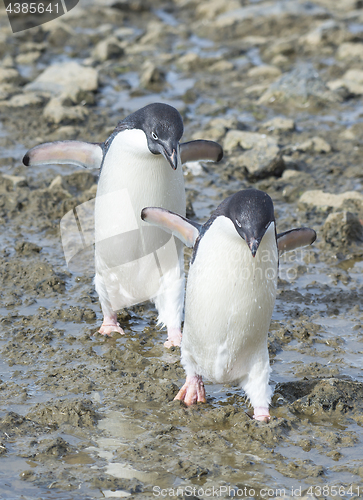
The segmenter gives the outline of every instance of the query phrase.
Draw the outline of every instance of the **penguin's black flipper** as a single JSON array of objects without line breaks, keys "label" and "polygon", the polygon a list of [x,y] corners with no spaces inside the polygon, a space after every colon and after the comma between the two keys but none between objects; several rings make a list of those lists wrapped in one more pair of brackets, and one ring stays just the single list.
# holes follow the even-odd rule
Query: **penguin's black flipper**
[{"label": "penguin's black flipper", "polygon": [[299,228],[295,229],[292,229],[288,231],[281,233],[277,235],[277,240],[278,250],[280,254],[284,253],[284,252],[293,250],[297,248],[305,246],[310,245],[316,240],[316,233],[313,229],[307,228]]},{"label": "penguin's black flipper", "polygon": [[73,141],[59,141],[46,143],[36,146],[28,151],[23,158],[23,162],[25,166],[34,166],[54,164],[71,164],[85,168],[96,169],[100,168],[103,160],[103,144],[90,143],[79,141]]},{"label": "penguin's black flipper", "polygon": [[223,150],[221,146],[217,143],[213,141],[203,140],[196,140],[180,144],[180,153],[182,164],[191,161],[197,161],[201,160],[208,161],[219,162],[223,157]]},{"label": "penguin's black flipper", "polygon": [[199,235],[202,226],[168,210],[161,208],[147,207],[142,210],[141,215],[142,220],[159,227],[179,238],[186,246],[193,247]]}]

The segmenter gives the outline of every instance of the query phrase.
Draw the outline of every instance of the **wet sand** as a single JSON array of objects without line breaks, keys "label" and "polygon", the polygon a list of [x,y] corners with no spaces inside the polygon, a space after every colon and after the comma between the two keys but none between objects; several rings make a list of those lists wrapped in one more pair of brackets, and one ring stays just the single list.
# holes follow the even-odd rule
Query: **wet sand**
[{"label": "wet sand", "polygon": [[[66,16],[41,27],[12,36],[4,9],[0,10],[0,274],[1,278],[0,347],[0,498],[9,499],[165,498],[175,494],[187,498],[229,497],[268,498],[275,497],[360,498],[363,494],[362,424],[363,382],[362,372],[363,220],[363,9],[357,0],[301,2],[202,1],[145,2],[134,1],[81,3]],[[69,139],[103,142],[120,119],[145,104],[161,100],[176,106],[184,117],[184,141],[199,138],[220,141],[226,153],[221,163],[184,166],[189,217],[203,223],[220,201],[237,190],[252,186],[266,191],[274,200],[278,232],[305,225],[314,228],[319,236],[314,246],[281,258],[278,294],[269,334],[269,346],[274,392],[269,425],[250,420],[248,403],[238,387],[206,384],[208,403],[188,408],[172,400],[184,379],[179,348],[164,349],[165,332],[156,326],[157,312],[151,303],[140,304],[118,314],[126,335],[104,338],[96,333],[103,319],[89,270],[69,271],[65,262],[60,235],[60,220],[66,213],[95,196],[97,172],[62,166],[25,168],[20,161],[26,150],[42,142]],[[95,72],[56,89],[57,78],[41,88],[38,77],[51,65],[72,62],[91,68]]]}]

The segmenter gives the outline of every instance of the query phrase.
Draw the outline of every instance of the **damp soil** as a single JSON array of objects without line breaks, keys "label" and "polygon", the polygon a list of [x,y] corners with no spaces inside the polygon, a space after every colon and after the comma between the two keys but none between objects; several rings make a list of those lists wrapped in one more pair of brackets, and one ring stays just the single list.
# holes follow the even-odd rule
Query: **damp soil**
[{"label": "damp soil", "polygon": [[[358,498],[363,495],[363,378],[361,369],[363,356],[363,203],[351,196],[339,202],[320,204],[321,194],[362,193],[363,166],[363,12],[360,0],[298,2],[293,0],[266,2],[247,0],[145,2],[129,1],[81,2],[67,17],[13,36],[3,8],[0,12],[0,277],[0,497],[6,499],[63,499],[186,497],[255,497]],[[181,111],[185,125],[184,139],[204,138],[218,141],[226,148],[223,162],[184,166],[189,217],[202,223],[222,199],[238,190],[252,186],[267,191],[274,200],[278,231],[306,225],[318,231],[314,246],[281,258],[278,294],[269,334],[269,348],[274,392],[269,425],[249,419],[250,405],[238,387],[214,385],[206,381],[207,403],[187,408],[173,399],[184,379],[179,348],[164,349],[165,332],[156,325],[157,316],[153,303],[140,304],[118,314],[126,335],[105,338],[96,333],[103,319],[89,269],[68,270],[61,243],[60,222],[65,214],[96,196],[97,172],[62,166],[27,168],[20,162],[27,149],[42,142],[66,139],[104,141],[118,121],[142,105],[159,100],[173,104]],[[29,93],[26,86],[51,64],[73,61],[98,70],[98,86],[75,103],[65,99],[60,120],[43,113],[52,95]],[[244,145],[241,132],[252,133],[258,149]],[[312,190],[309,202],[301,195]]]}]

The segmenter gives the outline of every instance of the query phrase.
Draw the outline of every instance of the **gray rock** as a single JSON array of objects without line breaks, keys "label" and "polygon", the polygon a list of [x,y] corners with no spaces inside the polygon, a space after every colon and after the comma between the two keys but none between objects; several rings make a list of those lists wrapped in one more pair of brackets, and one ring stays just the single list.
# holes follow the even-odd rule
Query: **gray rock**
[{"label": "gray rock", "polygon": [[245,169],[250,176],[257,178],[261,178],[273,175],[280,176],[285,168],[285,166],[276,139],[262,134],[241,131],[239,130],[230,130],[226,135],[224,142],[224,149],[227,153],[241,148],[246,151],[237,157],[233,157],[234,164]]},{"label": "gray rock", "polygon": [[285,74],[275,82],[271,84],[269,88],[261,97],[257,103],[262,104],[271,103],[275,101],[286,101],[298,106],[305,106],[316,101],[321,102],[327,101],[334,102],[342,101],[340,96],[328,89],[318,74],[311,65],[303,65],[296,68],[290,72]]},{"label": "gray rock", "polygon": [[55,96],[72,94],[73,95],[76,89],[87,91],[95,91],[98,87],[98,71],[93,68],[84,66],[74,61],[62,63],[51,65],[32,82],[26,86],[26,90],[45,92]]},{"label": "gray rock", "polygon": [[30,92],[16,95],[7,100],[0,103],[1,108],[24,108],[28,106],[42,106],[44,103],[44,97],[40,96],[35,93]]},{"label": "gray rock", "polygon": [[322,233],[325,242],[334,247],[346,246],[354,242],[363,242],[363,226],[356,214],[346,211],[329,214],[324,224]]},{"label": "gray rock", "polygon": [[321,210],[325,211],[329,209],[341,209],[348,204],[353,204],[363,208],[363,195],[356,191],[350,191],[340,194],[333,194],[324,192],[321,190],[310,190],[302,194],[299,200],[299,204],[304,207],[314,207]]},{"label": "gray rock", "polygon": [[49,102],[44,109],[43,114],[44,118],[54,123],[58,124],[62,122],[68,122],[81,121],[85,119],[88,115],[88,111],[85,107],[81,106],[64,106],[61,99],[57,98],[52,98]]}]

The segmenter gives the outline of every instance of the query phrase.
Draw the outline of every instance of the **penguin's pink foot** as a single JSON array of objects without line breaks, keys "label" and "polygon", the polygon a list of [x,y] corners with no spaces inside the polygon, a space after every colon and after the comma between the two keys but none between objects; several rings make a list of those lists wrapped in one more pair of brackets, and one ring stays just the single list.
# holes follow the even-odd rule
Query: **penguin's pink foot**
[{"label": "penguin's pink foot", "polygon": [[117,332],[122,335],[126,334],[125,333],[124,331],[120,326],[120,325],[117,321],[117,315],[115,314],[111,316],[104,316],[104,319],[102,324],[99,330],[98,331],[101,335],[110,336],[111,336],[112,332]]},{"label": "penguin's pink foot", "polygon": [[182,401],[188,406],[189,406],[197,402],[206,402],[206,397],[204,385],[203,381],[201,376],[196,375],[191,377],[186,376],[186,382],[180,390],[174,399]]},{"label": "penguin's pink foot", "polygon": [[254,407],[254,412],[253,419],[267,423],[269,423],[270,419],[269,408],[267,407],[256,407],[255,409]]},{"label": "penguin's pink foot", "polygon": [[180,328],[168,328],[168,338],[166,342],[164,343],[164,347],[169,348],[173,347],[174,346],[180,346],[181,344],[182,335],[181,330]]}]

